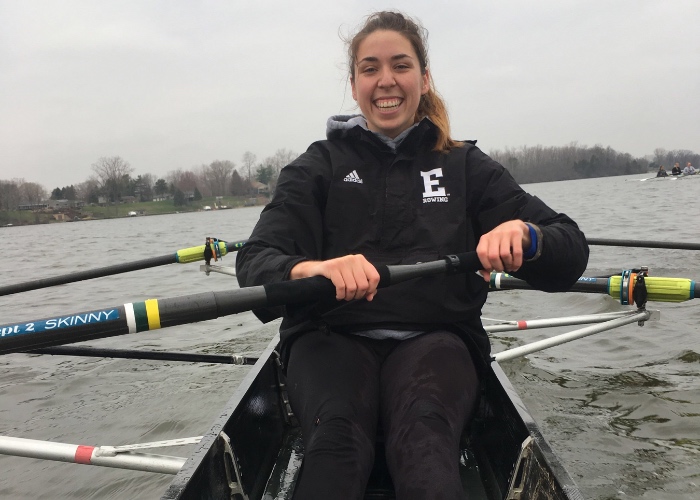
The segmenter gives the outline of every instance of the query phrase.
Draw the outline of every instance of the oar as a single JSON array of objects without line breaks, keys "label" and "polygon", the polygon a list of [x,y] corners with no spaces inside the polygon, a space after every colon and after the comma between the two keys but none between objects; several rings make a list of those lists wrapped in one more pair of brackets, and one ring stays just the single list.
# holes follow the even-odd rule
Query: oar
[{"label": "oar", "polygon": [[[118,264],[110,266],[42,279],[0,287],[0,296],[23,292],[85,280],[155,267],[175,263],[189,263],[204,259],[204,245],[199,246],[182,249],[170,254],[127,263]],[[231,243],[222,241],[218,242],[221,255],[235,251],[244,246],[245,240]]]},{"label": "oar", "polygon": [[205,354],[161,351],[153,351],[126,349],[101,348],[82,346],[55,346],[25,352],[29,354],[56,355],[98,357],[129,359],[189,362],[243,365],[254,365],[258,358],[235,355]]},{"label": "oar", "polygon": [[[126,334],[207,320],[254,309],[317,301],[321,299],[331,300],[335,295],[335,286],[325,277],[316,276],[309,278],[227,291],[201,293],[170,298],[154,299],[86,312],[62,314],[40,320],[28,321],[0,326],[0,354],[20,351]],[[475,251],[463,254],[453,255],[437,261],[409,265],[379,266],[380,287],[385,287],[411,279],[439,274],[474,272],[481,267]]]},{"label": "oar", "polygon": [[[647,301],[670,302],[681,302],[696,298],[696,281],[683,278],[670,278],[645,276],[644,281],[647,292]],[[634,298],[633,293],[634,285],[629,283],[630,276],[617,275],[605,278],[582,277],[570,288],[570,292],[598,293],[607,294],[625,304],[634,304]],[[505,273],[491,273],[490,288],[494,290],[513,289],[533,289],[526,282],[513,277]]]},{"label": "oar", "polygon": [[669,242],[657,241],[615,239],[595,238],[587,238],[588,245],[609,246],[631,247],[650,248],[675,249],[692,250],[700,250],[700,243]]}]

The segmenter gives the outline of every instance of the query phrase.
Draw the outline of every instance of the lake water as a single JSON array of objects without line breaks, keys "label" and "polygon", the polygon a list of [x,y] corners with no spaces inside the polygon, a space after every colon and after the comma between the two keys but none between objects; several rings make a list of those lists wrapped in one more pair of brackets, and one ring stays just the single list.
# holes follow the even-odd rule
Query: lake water
[{"label": "lake water", "polygon": [[[661,319],[641,327],[630,325],[502,364],[552,445],[577,482],[585,498],[677,500],[700,497],[700,305],[691,301],[679,304],[650,303],[649,308],[661,310]],[[248,368],[226,365],[11,354],[0,356],[0,435],[87,445],[121,445],[199,435],[206,431]],[[177,249],[200,245],[208,234],[229,241],[246,239],[259,216],[260,206],[231,210],[0,229],[4,249],[0,263],[0,285],[9,284],[173,253]],[[700,179],[638,182],[640,175],[526,185],[526,189],[576,220],[588,237],[695,242],[700,241],[697,207]],[[0,325],[144,300],[236,287],[235,277],[200,273],[198,264],[165,266],[0,298]],[[0,498],[158,499],[172,479],[168,476],[15,457],[0,456]],[[250,312],[196,324],[93,341],[88,344],[107,347],[257,355],[275,333],[275,324],[262,327]],[[618,310],[623,307],[607,296],[587,294],[548,294],[532,291],[510,291],[490,294],[483,316],[513,320],[542,318]],[[648,265],[652,275],[700,279],[700,251],[592,247],[588,276]],[[572,327],[492,335],[494,352],[576,328]],[[192,446],[159,451],[165,454],[187,456]],[[223,264],[234,266],[234,255],[224,257]]]}]

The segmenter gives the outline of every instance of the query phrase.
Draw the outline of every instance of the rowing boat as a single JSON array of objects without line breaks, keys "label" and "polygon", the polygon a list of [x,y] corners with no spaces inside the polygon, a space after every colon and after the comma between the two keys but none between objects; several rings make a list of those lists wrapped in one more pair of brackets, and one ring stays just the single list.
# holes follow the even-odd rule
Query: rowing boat
[{"label": "rowing boat", "polygon": [[[267,347],[205,436],[131,445],[107,446],[75,445],[0,436],[0,453],[11,455],[170,474],[176,475],[162,499],[291,499],[304,456],[301,437],[286,396],[284,375],[279,370],[275,352],[277,337]],[[628,306],[637,305],[636,309],[546,320],[506,321],[484,327],[488,333],[580,324],[600,324],[498,352],[489,363],[478,358],[482,392],[476,414],[465,431],[458,459],[466,497],[481,499],[583,499],[569,473],[554,454],[498,363],[627,324],[659,320],[658,311],[645,310],[645,301],[680,302],[696,298],[695,280],[651,277],[643,268],[608,277],[581,277],[570,291],[607,294]],[[84,338],[99,338],[199,321],[246,310],[333,296],[334,289],[325,278],[316,277],[259,287],[157,299],[94,311],[0,326],[0,354],[41,348],[43,354],[54,354],[250,364],[251,358],[199,354],[131,351],[85,347],[55,347]],[[449,272],[472,272],[478,263],[474,254],[460,254],[446,259],[405,266],[382,266],[380,286],[388,286],[413,278]],[[382,439],[377,440],[377,460],[368,487],[366,499],[393,498],[393,486],[383,458]],[[652,248],[700,249],[700,244],[589,238],[589,244],[608,246],[642,246]],[[145,449],[196,443],[197,448],[189,458],[144,454]],[[529,285],[503,273],[493,273],[490,286],[492,290],[527,289]],[[233,273],[219,266],[205,266],[204,272]],[[20,286],[33,289],[44,285],[29,281]],[[17,287],[6,287],[6,293],[15,293]],[[126,310],[132,311],[133,321],[129,322]]]},{"label": "rowing boat", "polygon": [[657,176],[638,179],[640,181],[657,181],[676,180],[680,180],[695,179],[700,178],[700,175],[694,174],[681,174],[679,175],[670,175],[658,177]]},{"label": "rowing boat", "polygon": [[[303,448],[300,431],[287,401],[283,374],[279,371],[275,349],[277,339],[273,339],[217,419],[175,477],[164,495],[162,500],[241,499],[245,500],[270,499],[290,499],[303,461]],[[482,392],[478,409],[464,436],[459,459],[465,497],[485,500],[528,499],[566,500],[583,498],[569,474],[553,452],[533,419],[497,362],[482,365]],[[393,499],[393,486],[384,463],[381,438],[377,442],[376,460],[366,491],[366,499]]]}]

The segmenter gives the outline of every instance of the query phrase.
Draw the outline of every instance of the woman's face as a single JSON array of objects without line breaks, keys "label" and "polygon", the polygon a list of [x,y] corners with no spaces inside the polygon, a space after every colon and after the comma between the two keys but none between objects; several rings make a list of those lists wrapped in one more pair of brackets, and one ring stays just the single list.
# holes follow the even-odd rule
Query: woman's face
[{"label": "woman's face", "polygon": [[412,125],[422,95],[429,91],[429,73],[422,74],[417,55],[408,39],[394,31],[382,30],[373,32],[360,43],[357,51],[355,63],[355,75],[351,80],[352,94],[367,121],[368,129],[381,133],[393,139]]}]

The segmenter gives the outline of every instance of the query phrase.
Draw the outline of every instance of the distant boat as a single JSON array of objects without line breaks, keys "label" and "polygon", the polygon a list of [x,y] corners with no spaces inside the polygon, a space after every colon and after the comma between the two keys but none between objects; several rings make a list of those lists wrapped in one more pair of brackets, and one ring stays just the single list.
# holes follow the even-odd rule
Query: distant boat
[{"label": "distant boat", "polygon": [[135,211],[129,211],[127,215],[130,217],[134,217],[138,215],[139,214]]},{"label": "distant boat", "polygon": [[211,206],[204,206],[203,209],[204,211],[208,211],[212,210]]},{"label": "distant boat", "polygon": [[692,178],[700,178],[700,175],[696,174],[685,175],[684,173],[680,175],[669,175],[665,177],[651,177],[639,179],[637,180],[642,181],[671,180],[680,180]]}]

